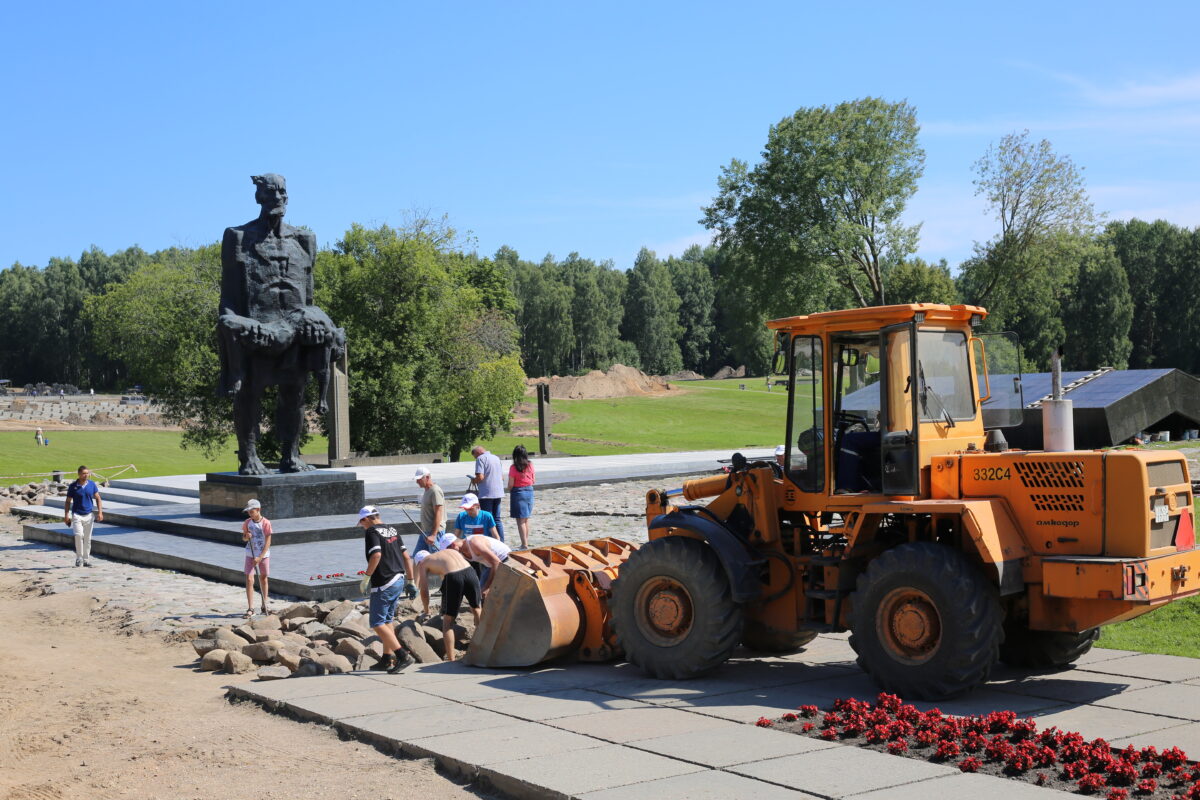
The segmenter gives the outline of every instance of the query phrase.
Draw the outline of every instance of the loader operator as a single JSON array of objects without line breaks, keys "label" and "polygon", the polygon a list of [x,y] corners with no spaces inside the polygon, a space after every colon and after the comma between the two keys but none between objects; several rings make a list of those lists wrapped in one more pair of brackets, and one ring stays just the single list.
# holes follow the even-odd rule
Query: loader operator
[{"label": "loader operator", "polygon": [[416,554],[417,581],[424,615],[429,615],[429,575],[442,575],[443,579],[441,588],[442,602],[440,611],[443,624],[445,661],[455,660],[455,639],[454,624],[465,598],[474,616],[475,625],[479,625],[481,594],[478,578],[473,568],[457,550],[448,548],[432,553],[423,551]]},{"label": "loader operator", "polygon": [[473,534],[460,539],[450,537],[449,547],[455,549],[470,561],[481,564],[484,570],[480,577],[482,589],[484,596],[495,577],[495,572],[499,565],[507,559],[512,549],[502,541],[493,537],[479,534]]}]

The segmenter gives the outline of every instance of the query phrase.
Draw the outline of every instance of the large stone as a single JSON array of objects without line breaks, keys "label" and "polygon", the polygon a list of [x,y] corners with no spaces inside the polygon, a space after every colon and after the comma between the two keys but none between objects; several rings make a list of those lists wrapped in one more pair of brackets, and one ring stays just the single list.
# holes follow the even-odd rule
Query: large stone
[{"label": "large stone", "polygon": [[344,656],[353,663],[367,650],[358,640],[351,638],[347,638],[339,641],[334,649],[334,653]]},{"label": "large stone", "polygon": [[318,656],[314,661],[323,667],[330,674],[334,674],[347,673],[353,671],[354,664],[345,657],[341,655],[330,653],[331,654]]},{"label": "large stone", "polygon": [[282,623],[283,630],[288,631],[296,631],[300,629],[306,624],[313,622],[318,622],[315,616],[303,616],[284,619]]},{"label": "large stone", "polygon": [[445,651],[444,632],[439,628],[427,624],[419,627],[426,641],[435,652],[441,657],[445,657]]},{"label": "large stone", "polygon": [[283,643],[274,640],[264,642],[246,645],[241,652],[255,661],[269,662],[274,660],[276,655],[283,648]]},{"label": "large stone", "polygon": [[375,636],[374,641],[367,642],[365,652],[373,656],[377,659],[383,658],[384,648],[382,642]]},{"label": "large stone", "polygon": [[347,617],[356,612],[355,604],[349,601],[342,601],[327,613],[322,622],[331,628],[334,628],[342,623]]},{"label": "large stone", "polygon": [[217,647],[227,651],[235,651],[240,652],[241,648],[248,643],[245,639],[226,627],[218,630],[214,639]]},{"label": "large stone", "polygon": [[372,635],[371,629],[363,622],[344,622],[334,628],[335,632],[356,637],[360,639],[364,639]]},{"label": "large stone", "polygon": [[257,672],[257,676],[259,680],[272,680],[288,678],[292,676],[292,671],[285,666],[275,665],[271,665],[260,668]]},{"label": "large stone", "polygon": [[309,642],[308,638],[299,633],[289,632],[279,637],[279,639],[287,644],[291,644],[297,646],[307,646]]},{"label": "large stone", "polygon": [[255,643],[258,643],[274,639],[281,639],[282,631],[278,630],[259,630],[255,632]]},{"label": "large stone", "polygon": [[297,603],[288,607],[279,613],[279,618],[284,621],[300,618],[316,618],[317,614],[316,608],[312,605],[305,603]]},{"label": "large stone", "polygon": [[217,648],[216,639],[206,638],[193,639],[191,643],[197,655],[202,657],[207,653]]},{"label": "large stone", "polygon": [[302,658],[298,651],[283,649],[278,652],[275,657],[276,664],[287,667],[290,671],[295,671],[300,665]]},{"label": "large stone", "polygon": [[323,623],[314,621],[306,624],[300,628],[299,633],[309,639],[318,638],[318,635],[325,636],[333,633],[333,629]]},{"label": "large stone", "polygon": [[397,628],[398,637],[412,655],[421,663],[438,663],[443,660],[426,641],[422,631],[414,620],[407,620]]},{"label": "large stone", "polygon": [[225,660],[228,654],[225,650],[217,649],[209,650],[200,660],[200,671],[216,671],[224,668]]},{"label": "large stone", "polygon": [[253,619],[251,623],[251,628],[255,631],[274,631],[281,630],[282,626],[280,618],[273,614]]},{"label": "large stone", "polygon": [[323,619],[325,615],[345,601],[337,600],[332,600],[319,603],[316,607],[317,611],[317,617]]},{"label": "large stone", "polygon": [[233,628],[233,632],[248,642],[254,642],[255,630],[248,624],[244,624]]},{"label": "large stone", "polygon": [[326,674],[326,668],[315,660],[310,658],[303,658],[297,669],[292,673],[292,677],[303,677],[318,676]]},{"label": "large stone", "polygon": [[234,674],[238,674],[248,672],[254,669],[254,663],[251,658],[239,652],[231,652],[226,655],[224,665],[225,671]]}]

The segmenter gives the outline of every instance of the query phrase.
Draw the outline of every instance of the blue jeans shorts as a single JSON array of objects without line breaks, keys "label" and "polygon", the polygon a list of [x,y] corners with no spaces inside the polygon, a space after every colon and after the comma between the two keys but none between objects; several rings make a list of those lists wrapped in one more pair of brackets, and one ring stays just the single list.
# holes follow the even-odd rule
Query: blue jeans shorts
[{"label": "blue jeans shorts", "polygon": [[397,605],[405,586],[405,578],[401,577],[389,586],[378,590],[373,590],[370,595],[369,612],[369,624],[372,628],[388,624],[394,618]]}]

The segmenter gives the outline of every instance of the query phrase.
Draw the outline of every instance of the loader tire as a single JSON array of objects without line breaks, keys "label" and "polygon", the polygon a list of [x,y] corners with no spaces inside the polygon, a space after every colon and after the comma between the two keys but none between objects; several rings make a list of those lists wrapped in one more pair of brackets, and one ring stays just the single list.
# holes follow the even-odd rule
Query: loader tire
[{"label": "loader tire", "polygon": [[1009,666],[1039,669],[1061,668],[1070,665],[1089,651],[1100,635],[1098,626],[1078,633],[1042,631],[1025,628],[1015,629],[1011,627],[1006,630],[1005,640],[1000,649],[1000,659]]},{"label": "loader tire", "polygon": [[638,549],[621,567],[619,576],[613,585],[613,616],[617,638],[629,661],[657,679],[688,679],[707,673],[726,661],[742,637],[743,610],[732,598],[728,577],[715,552],[704,542],[686,537],[670,536],[652,541]]},{"label": "loader tire", "polygon": [[743,645],[749,649],[754,651],[779,654],[797,652],[817,637],[817,631],[784,631],[772,628],[754,620],[746,620],[741,640]]},{"label": "loader tire", "polygon": [[878,556],[859,577],[853,596],[850,644],[857,654],[857,663],[883,688],[906,699],[938,700],[964,693],[985,681],[996,661],[1003,632],[1003,617],[996,588],[962,553],[930,542],[904,543]]}]

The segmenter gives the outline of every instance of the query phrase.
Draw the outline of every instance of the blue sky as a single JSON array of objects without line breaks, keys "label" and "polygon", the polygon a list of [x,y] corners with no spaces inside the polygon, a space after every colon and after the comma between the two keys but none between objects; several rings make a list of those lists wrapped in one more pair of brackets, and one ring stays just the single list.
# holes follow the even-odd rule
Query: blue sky
[{"label": "blue sky", "polygon": [[923,225],[919,256],[958,263],[996,229],[973,190],[971,164],[1002,135],[1027,128],[1081,165],[1095,206],[1113,218],[1162,218],[1191,228],[1200,225],[1200,61],[1196,46],[1200,8],[1194,3],[1042,3],[562,3],[9,3],[4,10],[0,184],[0,264],[44,264],[52,256],[76,256],[93,243],[107,252],[137,243],[148,250],[218,241],[223,229],[256,215],[250,174],[279,171],[290,182],[289,222],[311,226],[322,244],[333,244],[352,222],[402,224],[411,212],[443,214],[486,255],[506,243],[531,260],[572,251],[628,269],[641,245],[666,256],[709,236],[697,221],[715,189],[719,169],[733,157],[756,161],[770,125],[797,109],[873,95],[916,105],[927,168],[906,217]]}]

